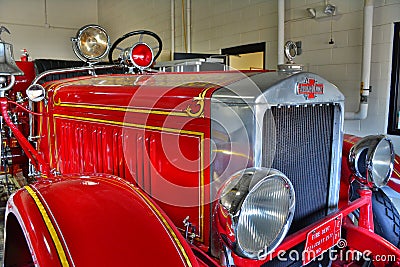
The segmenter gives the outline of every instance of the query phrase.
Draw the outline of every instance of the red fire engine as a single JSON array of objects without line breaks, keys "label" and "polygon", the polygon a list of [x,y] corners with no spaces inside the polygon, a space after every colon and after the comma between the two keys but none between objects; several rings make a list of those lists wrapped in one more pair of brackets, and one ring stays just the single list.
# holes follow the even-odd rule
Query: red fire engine
[{"label": "red fire engine", "polygon": [[[86,25],[72,38],[74,51],[83,63],[48,60],[37,60],[17,63],[24,73],[15,65],[10,44],[4,43],[5,63],[10,69],[1,71],[2,158],[4,177],[12,180],[19,189],[8,198],[5,216],[4,266],[337,266],[400,266],[399,234],[399,215],[389,198],[382,189],[391,179],[395,157],[391,141],[382,135],[359,138],[343,135],[344,97],[335,86],[317,74],[300,71],[292,67],[278,71],[214,71],[194,72],[186,71],[191,65],[187,62],[171,62],[170,69],[163,65],[165,72],[153,70],[153,66],[162,49],[161,39],[152,32],[142,30],[128,33],[117,40],[112,46],[104,29],[96,25]],[[398,171],[390,181],[395,191],[399,191]],[[106,55],[110,64],[97,63]],[[124,42],[134,39],[126,48],[118,47]]]}]

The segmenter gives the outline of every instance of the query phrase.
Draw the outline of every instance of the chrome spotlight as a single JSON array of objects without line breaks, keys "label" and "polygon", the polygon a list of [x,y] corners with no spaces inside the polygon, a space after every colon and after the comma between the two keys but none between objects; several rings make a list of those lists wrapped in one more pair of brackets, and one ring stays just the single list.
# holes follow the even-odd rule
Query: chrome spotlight
[{"label": "chrome spotlight", "polygon": [[101,27],[97,25],[87,25],[78,30],[75,38],[71,38],[73,50],[79,59],[90,62],[94,63],[99,61],[107,55],[110,48],[110,40],[108,35],[105,30]]},{"label": "chrome spotlight", "polygon": [[394,156],[395,158],[394,148],[391,140],[387,137],[383,135],[372,135],[363,138],[352,147],[349,154],[349,161],[350,167],[358,178],[361,178],[361,182],[377,187],[381,187],[386,185],[392,173],[394,165]]}]

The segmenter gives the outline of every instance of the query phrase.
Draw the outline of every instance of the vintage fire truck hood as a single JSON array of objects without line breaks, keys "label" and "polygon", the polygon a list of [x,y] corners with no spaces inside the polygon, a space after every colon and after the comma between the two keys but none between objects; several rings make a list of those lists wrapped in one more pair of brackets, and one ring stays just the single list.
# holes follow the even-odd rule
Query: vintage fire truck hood
[{"label": "vintage fire truck hood", "polygon": [[[266,102],[272,105],[308,103],[343,102],[344,98],[336,86],[316,74],[304,72],[291,75],[286,73],[278,72],[233,72],[193,73],[164,73],[148,75],[130,75],[108,76],[86,77],[60,81],[52,83],[50,87],[54,93],[48,93],[55,105],[71,103],[80,104],[89,104],[119,106],[139,106],[145,109],[156,109],[167,112],[182,112],[191,115],[196,114],[196,106],[187,110],[189,101],[196,101],[209,98],[213,95],[213,99],[227,103],[262,103]],[[159,101],[162,97],[164,101]]]},{"label": "vintage fire truck hood", "polygon": [[[148,109],[159,109],[164,111],[185,112],[180,105],[187,100],[192,100],[197,97],[207,98],[218,88],[247,77],[248,76],[238,72],[227,72],[223,73],[215,73],[199,74],[195,73],[179,74],[128,75],[108,76],[86,77],[55,82],[49,85],[50,90],[49,97],[53,100],[55,105],[69,103],[84,103],[100,105],[129,106],[133,106]],[[162,97],[163,101],[159,101]]]},{"label": "vintage fire truck hood", "polygon": [[304,72],[293,74],[282,72],[268,72],[252,76],[248,79],[243,79],[232,84],[214,93],[213,98],[226,103],[240,103],[244,101],[249,104],[264,103],[265,101],[269,104],[274,105],[296,105],[300,103],[323,103],[330,102],[336,103],[344,101],[344,97],[336,86],[314,73]]}]

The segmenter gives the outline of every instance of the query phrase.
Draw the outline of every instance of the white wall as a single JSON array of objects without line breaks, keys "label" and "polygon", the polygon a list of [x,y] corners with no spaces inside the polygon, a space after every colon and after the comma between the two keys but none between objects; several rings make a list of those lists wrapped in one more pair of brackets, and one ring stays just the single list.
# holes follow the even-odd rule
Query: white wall
[{"label": "white wall", "polygon": [[[119,0],[115,1],[105,0],[98,0],[98,10],[99,24],[106,29],[110,36],[111,43],[124,34],[134,30],[149,30],[154,32],[159,35],[163,42],[163,50],[159,60],[164,61],[170,59],[171,28],[170,17],[171,9],[169,0]],[[135,40],[132,36],[131,40]]]},{"label": "white wall", "polygon": [[90,23],[98,24],[97,0],[71,0],[67,1],[61,0],[0,0],[0,25],[6,26],[12,34],[2,33],[2,39],[9,43],[13,44],[15,58],[19,59],[21,49],[26,48],[30,54],[32,58],[48,58],[71,59],[77,59],[72,51],[70,38],[74,36],[79,28]]},{"label": "white wall", "polygon": [[[309,70],[320,74],[336,84],[346,97],[346,111],[356,111],[358,107],[361,72],[363,7],[364,1],[360,0],[338,0],[329,2],[336,4],[338,8],[338,15],[332,23],[334,44],[329,46],[330,32],[330,19],[319,20],[311,19],[300,21],[293,21],[299,17],[304,17],[304,10],[308,7],[318,7],[322,1],[318,1],[314,4],[296,0],[286,1],[289,10],[285,13],[289,16],[285,19],[294,20],[286,24],[286,37],[303,41],[304,55],[300,56],[298,61],[308,66]],[[345,121],[345,132],[361,136],[372,134],[386,133],[389,101],[393,33],[393,22],[400,21],[400,0],[375,0],[373,27],[371,81],[372,91],[368,100],[369,104],[368,116],[366,120]],[[400,153],[400,138],[393,136],[397,152]]]}]

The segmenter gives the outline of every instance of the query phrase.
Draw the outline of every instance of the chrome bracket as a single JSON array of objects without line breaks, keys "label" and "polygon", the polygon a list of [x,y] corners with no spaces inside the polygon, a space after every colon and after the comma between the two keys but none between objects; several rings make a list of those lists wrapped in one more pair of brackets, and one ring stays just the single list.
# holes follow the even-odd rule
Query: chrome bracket
[{"label": "chrome bracket", "polygon": [[193,243],[193,241],[196,236],[195,231],[196,233],[196,228],[189,220],[189,216],[188,216],[183,220],[183,224],[185,229],[185,239],[186,239],[191,243]]}]

